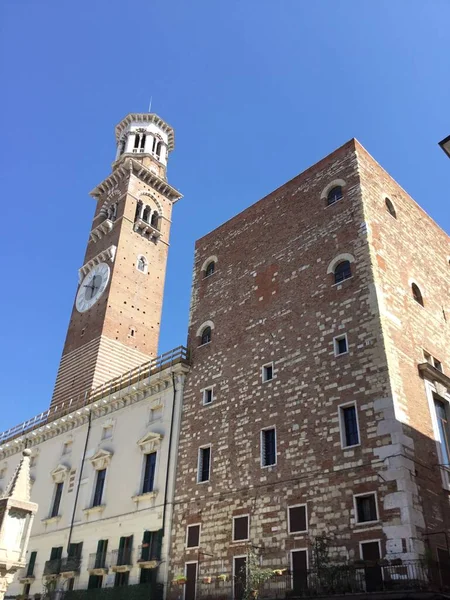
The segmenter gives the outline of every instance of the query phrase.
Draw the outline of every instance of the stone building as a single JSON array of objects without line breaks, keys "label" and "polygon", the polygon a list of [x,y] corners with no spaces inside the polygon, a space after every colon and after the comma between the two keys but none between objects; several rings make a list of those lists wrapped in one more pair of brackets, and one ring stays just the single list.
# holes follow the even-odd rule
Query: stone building
[{"label": "stone building", "polygon": [[[223,588],[214,590],[240,599],[252,552],[263,566],[288,572],[295,593],[307,589],[316,541],[321,539],[332,562],[433,559],[450,572],[448,547],[450,473],[449,446],[450,357],[449,342],[450,239],[354,139],[196,243],[188,344],[158,358],[158,341],[172,209],[181,194],[166,181],[167,158],[174,145],[174,130],[155,114],[130,114],[116,126],[117,152],[111,174],[92,191],[96,207],[50,409],[0,435],[0,489],[10,480],[23,448],[31,451],[32,501],[40,505],[30,536],[27,565],[11,586],[8,594],[29,596],[42,591],[120,587],[133,584],[161,584],[183,600],[201,598],[200,581],[221,577]],[[370,572],[362,568],[361,590],[378,589],[384,573],[379,565]],[[187,578],[184,588],[170,586],[177,578]]]},{"label": "stone building", "polygon": [[197,580],[222,574],[231,578],[245,567],[249,547],[256,548],[263,565],[291,570],[297,590],[306,584],[306,569],[313,567],[313,541],[325,533],[330,556],[336,561],[394,558],[405,561],[430,556],[448,567],[449,497],[449,464],[450,338],[450,245],[449,238],[354,139],[196,242],[188,345],[193,367],[186,384],[179,445],[171,555],[171,576],[187,575],[185,600],[195,598]]},{"label": "stone building", "polygon": [[50,409],[0,435],[0,488],[4,487],[13,474],[19,454],[25,446],[31,454],[32,500],[39,506],[29,542],[26,564],[10,587],[8,594],[30,596],[45,591],[108,587],[142,583],[166,583],[177,442],[185,377],[188,370],[186,348],[180,347],[161,356],[157,352],[172,208],[181,195],[166,181],[167,156],[174,146],[174,134],[171,127],[154,114],[130,114],[116,126],[117,153],[111,174],[92,191],[96,206],[84,260],[78,274],[78,286]]}]

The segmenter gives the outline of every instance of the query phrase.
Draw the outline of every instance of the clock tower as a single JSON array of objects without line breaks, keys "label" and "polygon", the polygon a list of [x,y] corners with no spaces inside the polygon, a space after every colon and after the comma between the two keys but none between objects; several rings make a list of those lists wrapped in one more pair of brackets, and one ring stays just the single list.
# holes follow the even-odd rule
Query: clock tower
[{"label": "clock tower", "polygon": [[90,193],[97,203],[83,263],[78,271],[78,287],[52,399],[51,407],[79,398],[94,388],[157,356],[172,209],[173,205],[182,195],[168,184],[166,175],[168,154],[174,149],[174,133],[172,128],[155,114],[129,114],[116,127],[116,155],[111,174]]}]

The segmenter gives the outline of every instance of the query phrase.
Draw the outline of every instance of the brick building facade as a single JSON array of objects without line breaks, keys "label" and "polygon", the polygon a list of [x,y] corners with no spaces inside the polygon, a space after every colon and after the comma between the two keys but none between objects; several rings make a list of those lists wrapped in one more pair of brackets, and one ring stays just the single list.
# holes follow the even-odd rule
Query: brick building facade
[{"label": "brick building facade", "polygon": [[312,566],[312,542],[324,532],[332,558],[337,561],[380,558],[416,559],[431,552],[434,558],[448,561],[449,506],[446,435],[450,380],[444,373],[450,369],[449,330],[450,245],[448,237],[354,139],[326,158],[196,242],[189,334],[192,370],[187,379],[179,444],[171,554],[171,575],[187,574],[186,599],[194,597],[196,579],[223,573],[231,577],[244,565],[249,546],[256,548],[264,565],[301,571]]}]

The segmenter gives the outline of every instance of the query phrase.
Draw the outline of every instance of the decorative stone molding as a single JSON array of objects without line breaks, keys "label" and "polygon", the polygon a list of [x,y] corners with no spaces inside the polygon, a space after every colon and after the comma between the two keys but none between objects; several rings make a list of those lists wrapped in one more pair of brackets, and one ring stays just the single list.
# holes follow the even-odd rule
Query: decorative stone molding
[{"label": "decorative stone molding", "polygon": [[323,200],[327,198],[328,194],[334,187],[338,187],[339,186],[343,188],[346,186],[346,182],[342,179],[336,179],[332,181],[322,190],[320,197]]},{"label": "decorative stone molding", "polygon": [[109,260],[114,263],[114,261],[117,249],[116,245],[111,245],[110,247],[101,252],[85,264],[79,269],[78,274],[79,283],[81,283],[84,277],[95,265]]},{"label": "decorative stone molding", "polygon": [[210,327],[211,330],[213,331],[215,327],[213,322],[210,320],[203,322],[199,328],[198,328],[196,333],[196,337],[200,337],[205,329],[205,328]]},{"label": "decorative stone molding", "polygon": [[[115,129],[116,139],[118,143],[123,134],[130,125],[134,123],[142,122],[143,124],[148,123],[153,123],[168,135],[168,147],[171,152],[174,148],[174,132],[171,126],[164,121],[157,115],[153,113],[140,113],[136,114],[130,113],[119,123],[117,125]],[[144,131],[147,129],[143,126]],[[158,135],[155,132],[154,135]]]},{"label": "decorative stone molding", "polygon": [[92,507],[88,507],[84,509],[83,510],[84,515],[87,517],[90,515],[103,512],[106,506],[105,504],[100,504],[102,505],[97,505]]},{"label": "decorative stone molding", "polygon": [[327,274],[332,274],[338,264],[344,261],[350,261],[348,262],[353,263],[355,262],[355,258],[351,254],[347,253],[343,253],[338,255],[329,263],[329,264],[327,268]]},{"label": "decorative stone molding", "polygon": [[113,453],[104,449],[99,449],[90,459],[90,461],[93,466],[95,470],[101,470],[107,468],[110,464],[112,457]]},{"label": "decorative stone molding", "polygon": [[216,265],[218,262],[218,257],[215,255],[211,255],[213,256],[208,257],[203,263],[201,268],[200,271],[203,272],[205,271],[207,266],[212,262],[214,262]]},{"label": "decorative stone molding", "polygon": [[419,363],[418,367],[419,373],[421,377],[431,382],[435,385],[436,391],[439,395],[443,397],[447,394],[450,394],[450,378],[442,372],[435,368],[434,366],[427,362]]},{"label": "decorative stone molding", "polygon": [[155,498],[158,492],[157,490],[153,490],[153,491],[141,494],[139,494],[132,496],[132,500],[137,504],[142,501],[151,500]]},{"label": "decorative stone molding", "polygon": [[51,473],[52,478],[55,483],[62,483],[65,481],[68,471],[69,473],[69,469],[66,465],[59,464]]},{"label": "decorative stone molding", "polygon": [[95,243],[110,232],[113,227],[113,223],[110,219],[106,219],[103,221],[90,232],[90,240]]},{"label": "decorative stone molding", "polygon": [[163,437],[161,434],[150,432],[144,436],[137,442],[143,454],[148,454],[152,452],[157,451],[160,447]]}]

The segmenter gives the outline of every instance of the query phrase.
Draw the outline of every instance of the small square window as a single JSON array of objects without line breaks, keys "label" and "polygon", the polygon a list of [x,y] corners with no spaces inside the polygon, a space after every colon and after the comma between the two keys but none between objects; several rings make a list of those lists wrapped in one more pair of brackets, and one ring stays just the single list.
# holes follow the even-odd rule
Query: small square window
[{"label": "small square window", "polygon": [[308,528],[307,523],[307,508],[306,504],[302,505],[299,505],[288,507],[288,527],[289,533],[295,533],[306,532]]},{"label": "small square window", "polygon": [[367,523],[377,521],[378,517],[376,497],[376,493],[369,493],[360,495],[354,497],[355,501],[356,523]]},{"label": "small square window", "polygon": [[262,381],[265,382],[271,381],[273,378],[273,363],[265,364],[262,368]]},{"label": "small square window", "polygon": [[195,548],[199,547],[200,533],[200,524],[194,525],[188,525],[187,529],[187,533],[186,548]]},{"label": "small square window", "polygon": [[345,334],[341,334],[343,335],[338,336],[333,339],[334,345],[334,352],[335,356],[342,355],[340,354],[345,354],[348,352],[348,348],[347,335]]},{"label": "small square window", "polygon": [[245,541],[249,539],[249,515],[239,516],[233,517],[233,541]]},{"label": "small square window", "polygon": [[203,404],[203,405],[207,405],[212,403],[213,399],[213,387],[209,387],[202,390]]}]

